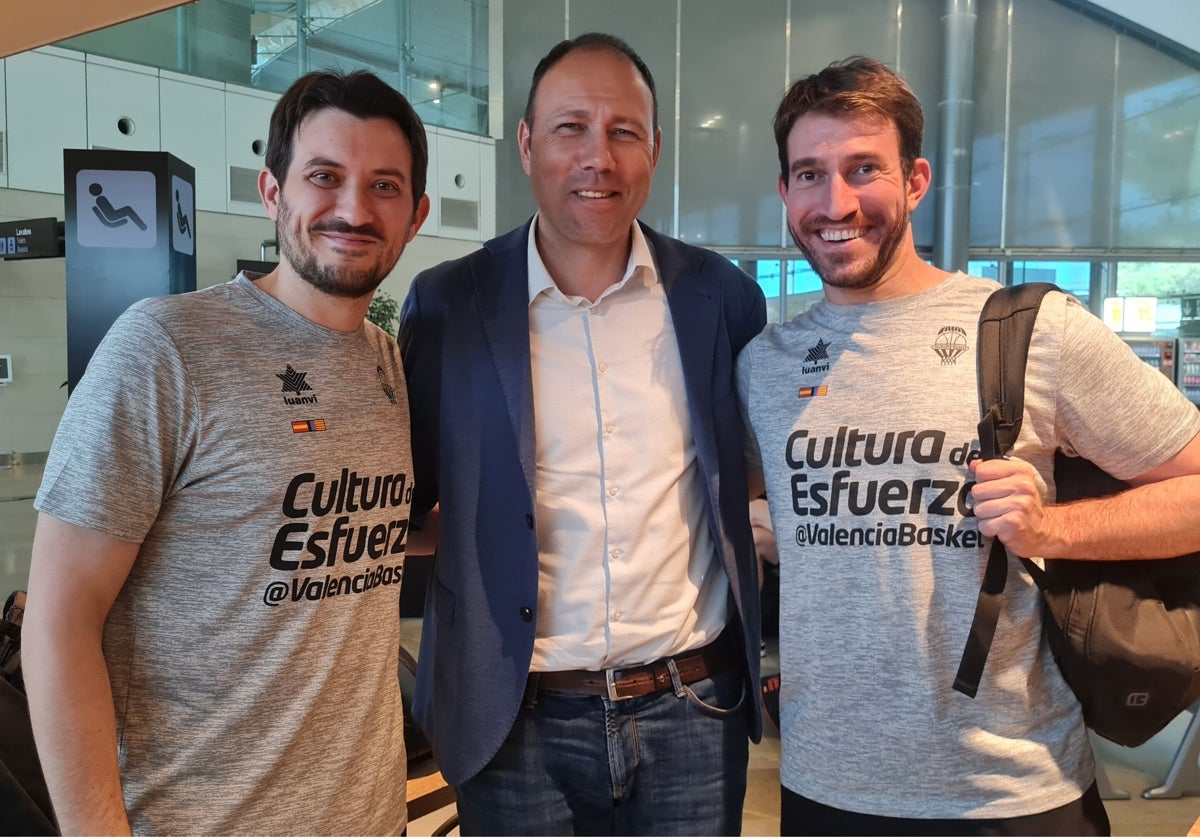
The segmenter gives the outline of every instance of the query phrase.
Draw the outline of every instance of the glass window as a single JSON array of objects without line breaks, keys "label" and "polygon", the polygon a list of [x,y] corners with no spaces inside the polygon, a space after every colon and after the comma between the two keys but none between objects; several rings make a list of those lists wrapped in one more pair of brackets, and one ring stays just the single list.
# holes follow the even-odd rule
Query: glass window
[{"label": "glass window", "polygon": [[[1107,244],[1111,201],[1108,192],[1110,166],[1116,33],[1068,8],[1041,0],[1014,0],[1012,23],[1011,125],[1007,139],[1009,151],[1007,237],[1003,245],[1017,247],[1093,247]],[[1071,54],[1089,57],[1086,61],[1063,61],[1063,42],[1068,32]]]},{"label": "glass window", "polygon": [[[528,220],[536,209],[531,184],[521,165],[517,141],[518,126],[523,114],[533,71],[539,61],[556,43],[564,38],[563,2],[549,0],[535,2],[505,3],[503,10],[503,121],[504,141],[496,143],[496,231],[505,231],[518,227]],[[658,72],[657,66],[652,66],[652,72]]]},{"label": "glass window", "polygon": [[[945,9],[944,0],[901,0],[897,2],[900,39],[895,67],[906,80],[922,104],[925,122],[922,156],[930,160],[933,168],[933,188],[939,183],[938,159],[940,120],[938,104],[942,98],[941,86],[944,38],[942,19]],[[913,214],[911,221],[915,246],[919,248],[932,248],[935,239],[936,189],[931,189]]]},{"label": "glass window", "polygon": [[1129,37],[1120,38],[1120,73],[1118,79],[1118,116],[1122,150],[1118,157],[1119,219],[1118,244],[1122,247],[1197,248],[1200,220],[1200,72]]},{"label": "glass window", "polygon": [[781,287],[781,260],[758,260],[748,259],[736,261],[738,266],[757,281],[766,299],[767,323],[781,323],[783,319]]},{"label": "glass window", "polygon": [[1118,296],[1149,297],[1169,298],[1184,295],[1200,294],[1200,262],[1129,262],[1123,261],[1116,264],[1116,291]]},{"label": "glass window", "polygon": [[986,261],[969,261],[967,271],[970,276],[991,279],[1001,283],[1000,266],[999,261],[991,260]]},{"label": "glass window", "polygon": [[489,71],[489,0],[398,0],[382,4],[376,0],[308,0],[304,5],[267,0],[197,0],[191,3],[59,42],[59,46],[210,79],[282,93],[302,73],[323,68],[371,70],[410,99],[423,121],[480,135],[488,135]]},{"label": "glass window", "polygon": [[779,167],[770,119],[781,97],[786,54],[786,0],[743,0],[735,5],[725,0],[689,0],[683,4],[680,28],[679,234],[686,242],[710,246],[732,245],[781,247],[783,235],[782,211],[776,187]]},{"label": "glass window", "polygon": [[[619,33],[643,59],[653,75],[659,102],[659,121],[662,132],[661,149],[648,199],[638,218],[659,232],[671,233],[674,225],[675,129],[674,108],[676,41],[676,0],[604,0],[604,2],[577,2],[570,5],[569,21],[571,38],[587,32],[614,32],[614,21],[636,21],[636,26],[629,26]],[[529,80],[537,59],[527,65],[525,83],[520,89],[521,104],[523,108]],[[548,51],[555,41],[540,45],[542,53]],[[505,8],[506,17],[513,6],[510,2]],[[769,181],[770,170],[760,174]],[[779,212],[776,198],[776,221]],[[505,39],[506,49],[512,41]],[[681,173],[681,178],[689,177],[688,173]],[[514,123],[512,137],[517,133]],[[561,15],[561,1],[557,7]]]},{"label": "glass window", "polygon": [[785,318],[789,319],[808,310],[811,306],[824,298],[822,281],[806,260],[800,259],[787,260],[786,268],[787,284],[787,297]]},{"label": "glass window", "polygon": [[1001,222],[1003,202],[1005,116],[1007,89],[1007,58],[1009,39],[1007,3],[999,0],[982,0],[979,4],[975,41],[975,78],[974,140],[972,150],[972,186],[970,200],[970,244],[977,247],[996,247],[1002,244]]},{"label": "glass window", "polygon": [[1012,262],[1012,285],[1035,282],[1046,282],[1055,284],[1061,289],[1079,299],[1085,306],[1089,305],[1091,282],[1091,263],[1076,261],[1047,261],[1028,260]]}]

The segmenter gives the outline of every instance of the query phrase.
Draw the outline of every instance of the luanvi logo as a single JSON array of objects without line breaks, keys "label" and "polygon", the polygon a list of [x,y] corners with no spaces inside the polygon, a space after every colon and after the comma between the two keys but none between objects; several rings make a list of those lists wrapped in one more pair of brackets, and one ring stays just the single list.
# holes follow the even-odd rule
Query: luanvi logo
[{"label": "luanvi logo", "polygon": [[287,365],[284,374],[275,374],[283,383],[282,391],[286,394],[290,392],[297,395],[293,397],[284,396],[285,403],[290,405],[318,403],[316,395],[302,396],[302,392],[312,391],[312,387],[306,382],[307,373],[295,371],[291,365]]},{"label": "luanvi logo", "polygon": [[945,326],[940,329],[932,348],[941,359],[941,365],[954,365],[958,357],[967,350],[967,337],[966,332],[963,328],[956,326]]},{"label": "luanvi logo", "polygon": [[802,373],[807,375],[815,373],[826,372],[830,369],[829,360],[828,349],[830,345],[821,338],[815,346],[808,348],[808,352],[804,358],[804,362],[809,364],[802,364]]}]

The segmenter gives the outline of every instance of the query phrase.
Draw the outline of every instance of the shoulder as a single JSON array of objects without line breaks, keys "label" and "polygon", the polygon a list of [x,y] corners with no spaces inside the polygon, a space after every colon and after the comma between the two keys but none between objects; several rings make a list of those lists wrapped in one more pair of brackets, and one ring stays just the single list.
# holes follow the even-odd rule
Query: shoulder
[{"label": "shoulder", "polygon": [[178,323],[185,324],[197,318],[224,319],[229,311],[244,309],[247,298],[246,290],[239,281],[234,280],[196,291],[143,299],[132,304],[125,314],[133,318],[151,319],[165,326]]},{"label": "shoulder", "polygon": [[469,278],[475,273],[500,265],[508,265],[515,261],[523,263],[528,258],[526,249],[530,227],[528,223],[484,243],[482,247],[462,257],[443,262],[416,275],[412,285],[424,287],[434,283],[440,283],[461,278]]},{"label": "shoulder", "polygon": [[962,273],[957,273],[950,276],[943,281],[940,290],[942,299],[947,303],[966,305],[981,309],[984,303],[991,294],[1003,287],[997,282],[990,279],[972,276]]},{"label": "shoulder", "polygon": [[374,351],[386,355],[392,353],[398,346],[395,338],[370,321],[364,319],[364,337],[367,343]]},{"label": "shoulder", "polygon": [[676,265],[689,270],[715,277],[723,282],[739,286],[757,288],[757,284],[741,269],[724,256],[712,250],[688,244],[678,239],[662,234],[643,224],[639,224],[660,265]]}]

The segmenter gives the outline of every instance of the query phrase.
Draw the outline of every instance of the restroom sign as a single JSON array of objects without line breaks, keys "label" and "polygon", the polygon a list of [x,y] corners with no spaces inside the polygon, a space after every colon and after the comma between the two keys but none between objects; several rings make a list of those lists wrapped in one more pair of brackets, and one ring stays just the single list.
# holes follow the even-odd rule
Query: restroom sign
[{"label": "restroom sign", "polygon": [[156,185],[155,174],[146,171],[100,170],[84,169],[76,173],[76,231],[79,244],[86,247],[105,248],[145,249],[153,248],[157,240]]}]

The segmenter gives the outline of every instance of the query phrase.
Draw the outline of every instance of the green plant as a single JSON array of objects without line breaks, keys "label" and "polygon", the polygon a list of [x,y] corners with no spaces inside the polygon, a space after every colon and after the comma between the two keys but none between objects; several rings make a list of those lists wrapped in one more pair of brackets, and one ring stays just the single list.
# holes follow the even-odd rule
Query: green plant
[{"label": "green plant", "polygon": [[377,291],[368,308],[367,319],[390,335],[395,335],[395,325],[397,320],[399,305],[386,291]]}]

